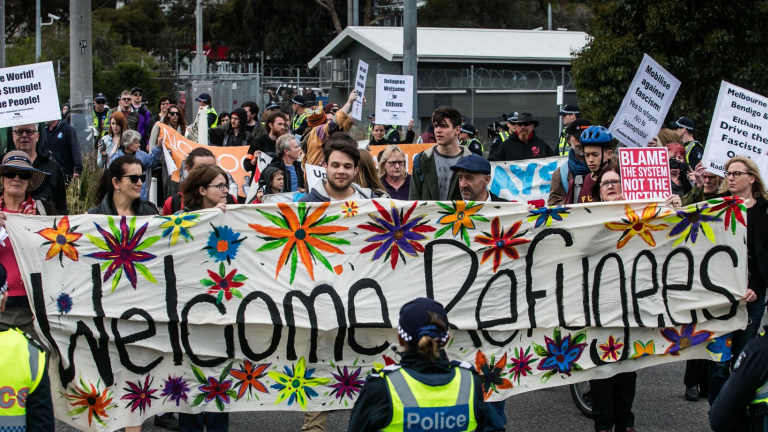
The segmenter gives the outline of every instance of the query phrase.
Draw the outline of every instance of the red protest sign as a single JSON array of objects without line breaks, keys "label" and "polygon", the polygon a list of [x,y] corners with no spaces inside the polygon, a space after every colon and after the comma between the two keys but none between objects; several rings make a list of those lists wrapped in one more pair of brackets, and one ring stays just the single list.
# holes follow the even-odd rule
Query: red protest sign
[{"label": "red protest sign", "polygon": [[627,200],[644,200],[665,199],[671,195],[671,189],[668,150],[664,147],[647,147],[643,148],[619,148],[619,155],[623,196]]}]

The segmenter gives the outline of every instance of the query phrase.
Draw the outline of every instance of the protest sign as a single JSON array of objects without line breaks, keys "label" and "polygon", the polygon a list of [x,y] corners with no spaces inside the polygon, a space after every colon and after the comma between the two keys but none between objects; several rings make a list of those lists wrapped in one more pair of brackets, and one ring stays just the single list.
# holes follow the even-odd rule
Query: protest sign
[{"label": "protest sign", "polygon": [[368,64],[362,60],[359,60],[355,82],[355,90],[359,97],[353,102],[350,114],[352,117],[359,121],[362,119],[363,97],[364,96],[368,69]]},{"label": "protest sign", "polygon": [[[524,204],[396,201],[372,200],[238,206],[167,216],[128,217],[99,215],[36,217],[8,214],[6,224],[40,336],[50,348],[49,372],[57,417],[79,429],[93,428],[108,431],[139,423],[160,412],[292,410],[334,410],[352,407],[367,373],[377,364],[388,362],[397,343],[398,311],[412,298],[429,296],[445,304],[452,327],[447,355],[514,383],[486,393],[492,401],[523,392],[581,381],[668,362],[697,358],[727,359],[730,344],[721,336],[745,326],[746,230],[741,217],[722,218],[724,211],[744,213],[739,206],[723,199],[674,211],[651,203],[601,203],[529,210]],[[509,358],[509,365],[484,364],[490,358]],[[693,219],[706,235],[688,235]]]},{"label": "protest sign", "polygon": [[[413,167],[413,158],[419,153],[434,146],[434,143],[430,143],[426,144],[398,144],[397,146],[406,156],[406,168],[408,173],[412,173]],[[386,149],[389,145],[370,145],[369,151],[375,160],[378,161],[378,154]]]},{"label": "protest sign", "polygon": [[710,127],[702,160],[707,170],[717,175],[724,176],[724,165],[731,158],[738,155],[745,156],[755,161],[763,178],[768,178],[768,110],[768,98],[722,80]]},{"label": "protest sign", "polygon": [[677,92],[680,86],[680,81],[645,53],[642,61],[615,117],[609,129],[615,138],[629,147],[646,146],[658,133]]},{"label": "protest sign", "polygon": [[211,151],[214,155],[218,165],[228,173],[230,174],[238,186],[238,196],[246,197],[251,180],[251,174],[244,169],[243,162],[248,159],[248,146],[230,146],[226,147],[214,146],[204,146],[184,137],[171,127],[162,123],[157,123],[160,129],[159,134],[159,141],[164,147],[168,149],[176,167],[172,172],[169,166],[171,180],[179,182],[181,171],[178,167],[184,167],[183,163],[189,153],[195,148],[200,147],[204,147]]},{"label": "protest sign", "polygon": [[323,183],[327,178],[326,171],[325,167],[314,165],[306,164],[304,170],[305,168],[305,175],[307,182],[307,190],[308,192],[314,189],[323,188]]},{"label": "protest sign", "polygon": [[375,120],[377,124],[394,125],[407,125],[413,118],[413,76],[409,75],[393,75],[377,74],[375,113]]},{"label": "protest sign", "polygon": [[567,163],[567,157],[554,157],[502,162],[492,162],[492,177],[490,187],[490,191],[503,199],[522,202],[534,202],[538,205],[545,205],[550,191],[553,173],[560,164]]},{"label": "protest sign", "polygon": [[61,114],[52,62],[44,62],[4,68],[0,69],[0,127],[7,127],[26,124],[32,124],[61,119]]},{"label": "protest sign", "polygon": [[668,154],[667,147],[648,147],[646,148],[620,148],[619,153],[621,176],[621,185],[624,198],[631,201],[658,200],[663,200],[671,195],[671,189]]}]

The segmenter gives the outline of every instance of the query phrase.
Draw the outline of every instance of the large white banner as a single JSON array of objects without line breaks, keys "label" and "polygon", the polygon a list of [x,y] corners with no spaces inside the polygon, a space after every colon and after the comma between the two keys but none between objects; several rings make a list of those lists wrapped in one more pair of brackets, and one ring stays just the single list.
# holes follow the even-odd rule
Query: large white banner
[{"label": "large white banner", "polygon": [[554,157],[502,162],[492,162],[492,178],[489,190],[503,199],[521,202],[530,202],[541,206],[545,205],[550,191],[553,175],[558,166],[567,163],[567,157],[558,156]]},{"label": "large white banner", "polygon": [[367,78],[368,68],[368,64],[362,60],[359,60],[355,82],[355,91],[357,92],[358,96],[353,103],[350,115],[359,121],[362,120],[363,99]]},{"label": "large white banner", "polygon": [[54,76],[52,61],[4,68],[0,69],[0,127],[8,127],[17,125],[37,123],[61,119],[56,82]]},{"label": "large white banner", "polygon": [[722,80],[711,123],[702,160],[707,169],[713,173],[724,176],[724,165],[731,158],[737,155],[745,156],[755,161],[759,168],[763,178],[768,178],[768,121],[768,98]]},{"label": "large white banner", "polygon": [[375,120],[377,124],[394,125],[407,125],[413,118],[413,75],[394,75],[376,74],[376,87]]},{"label": "large white banner", "polygon": [[609,129],[616,139],[628,146],[646,146],[658,133],[663,124],[669,109],[680,86],[680,81],[645,53],[642,61],[615,117]]},{"label": "large white banner", "polygon": [[413,298],[427,296],[444,303],[454,329],[446,350],[449,358],[471,362],[483,376],[483,391],[487,400],[500,400],[519,393],[691,358],[728,358],[730,345],[723,335],[746,325],[746,310],[741,300],[746,288],[746,229],[732,213],[745,211],[735,200],[715,200],[674,211],[649,203],[608,203],[528,210],[526,205],[509,203],[381,201],[377,200],[237,206],[169,216],[129,217],[94,215],[35,217],[7,214],[7,225],[41,338],[51,347],[49,369],[56,417],[80,429],[112,431],[163,412],[291,410],[330,410],[351,408],[370,370],[396,360],[398,309]]}]

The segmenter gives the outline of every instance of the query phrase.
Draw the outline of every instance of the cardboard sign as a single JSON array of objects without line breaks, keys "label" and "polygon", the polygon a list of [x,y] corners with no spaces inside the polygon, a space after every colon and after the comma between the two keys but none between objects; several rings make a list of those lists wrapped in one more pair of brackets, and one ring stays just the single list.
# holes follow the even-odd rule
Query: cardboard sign
[{"label": "cardboard sign", "polygon": [[609,129],[615,138],[627,146],[632,147],[645,147],[658,133],[663,124],[669,109],[680,86],[680,81],[645,53],[642,61],[615,117]]},{"label": "cardboard sign", "polygon": [[61,119],[61,114],[52,62],[45,62],[4,68],[0,69],[0,127],[7,127],[26,124],[32,124]]},{"label": "cardboard sign", "polygon": [[364,96],[368,70],[368,64],[362,60],[359,60],[355,82],[355,90],[358,95],[357,99],[353,102],[350,114],[352,117],[359,121],[362,119],[363,97]]},{"label": "cardboard sign", "polygon": [[[746,227],[730,217],[735,229],[727,229],[716,208],[730,205],[724,200],[710,201],[710,207],[691,206],[675,211],[650,203],[601,203],[529,210],[525,204],[397,201],[384,199],[321,203],[286,203],[232,206],[225,212],[216,209],[166,216],[127,217],[98,215],[52,217],[8,214],[6,224],[40,338],[49,346],[48,368],[56,417],[80,430],[114,431],[164,412],[315,410],[351,409],[369,373],[393,359],[400,307],[417,297],[430,296],[447,306],[452,329],[445,350],[449,359],[468,362],[479,371],[509,380],[509,385],[488,389],[487,399],[495,402],[523,392],[600,378],[659,364],[696,358],[728,359],[730,344],[723,336],[746,325],[746,304],[740,300],[747,289]],[[688,235],[691,219],[702,225],[699,236]]]},{"label": "cardboard sign", "polygon": [[768,98],[722,80],[702,159],[704,166],[711,172],[724,177],[724,164],[731,158],[737,155],[746,156],[756,162],[764,179],[768,177]]},{"label": "cardboard sign", "polygon": [[556,157],[543,158],[515,161],[491,162],[492,170],[492,177],[490,185],[490,191],[501,198],[513,201],[524,202],[531,202],[535,205],[545,205],[550,191],[553,173],[560,164],[567,163],[567,157],[556,156]]},{"label": "cardboard sign", "polygon": [[376,98],[375,111],[375,120],[377,124],[394,125],[407,125],[413,118],[413,76],[409,75],[393,75],[377,74]]},{"label": "cardboard sign", "polygon": [[649,147],[647,148],[620,148],[619,153],[621,176],[621,183],[623,195],[626,200],[632,201],[663,200],[671,195],[671,187],[668,152],[666,147]]}]

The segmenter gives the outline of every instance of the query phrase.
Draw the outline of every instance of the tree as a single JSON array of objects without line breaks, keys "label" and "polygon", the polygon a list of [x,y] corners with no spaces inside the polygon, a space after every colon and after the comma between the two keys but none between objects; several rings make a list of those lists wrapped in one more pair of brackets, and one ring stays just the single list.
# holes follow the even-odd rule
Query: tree
[{"label": "tree", "polygon": [[327,11],[331,18],[336,34],[342,33],[342,26],[337,13],[335,5],[335,0],[314,0]]},{"label": "tree", "polygon": [[765,95],[768,82],[763,63],[766,57],[768,37],[764,34],[763,25],[768,19],[768,1],[734,0],[723,2],[714,0],[696,1],[661,0],[650,2],[640,0],[607,2],[594,0],[591,4],[595,15],[587,31],[593,38],[573,61],[572,70],[581,110],[585,117],[598,123],[608,125],[618,109],[644,53],[648,54],[683,82],[667,118],[673,120],[681,115],[691,117],[697,124],[697,138],[703,138],[710,122],[721,80],[725,80]]}]

